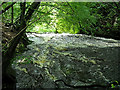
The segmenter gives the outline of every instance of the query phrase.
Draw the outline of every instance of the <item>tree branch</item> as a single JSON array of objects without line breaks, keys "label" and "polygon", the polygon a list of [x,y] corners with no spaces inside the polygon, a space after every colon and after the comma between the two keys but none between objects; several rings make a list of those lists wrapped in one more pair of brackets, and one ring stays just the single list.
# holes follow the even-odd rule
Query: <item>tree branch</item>
[{"label": "tree branch", "polygon": [[17,2],[13,2],[12,4],[8,6],[3,10],[0,11],[0,15],[5,12]]},{"label": "tree branch", "polygon": [[7,2],[3,2],[0,6],[0,7],[4,4]]},{"label": "tree branch", "polygon": [[33,2],[31,6],[26,14],[25,18],[27,22],[30,18],[31,18],[32,14],[36,8],[37,10],[40,5],[40,2]]},{"label": "tree branch", "polygon": [[67,2],[67,3],[70,7],[72,11],[73,13],[74,11],[71,5]]}]

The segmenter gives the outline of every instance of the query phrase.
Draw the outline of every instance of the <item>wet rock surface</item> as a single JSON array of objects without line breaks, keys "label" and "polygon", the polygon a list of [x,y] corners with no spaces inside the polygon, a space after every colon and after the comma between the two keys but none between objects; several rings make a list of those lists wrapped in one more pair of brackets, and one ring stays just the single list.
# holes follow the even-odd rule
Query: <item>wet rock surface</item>
[{"label": "wet rock surface", "polygon": [[13,67],[16,71],[17,74],[16,79],[17,77],[17,82],[16,87],[19,88],[74,88],[70,86],[75,86],[103,85],[107,85],[111,82],[116,80],[119,81],[120,79],[120,75],[119,77],[120,71],[119,72],[120,66],[120,59],[119,61],[120,55],[119,56],[120,46],[120,41],[112,39],[101,38],[99,37],[95,37],[84,35],[79,34],[75,35],[69,34],[41,34],[31,33],[33,34],[28,33],[27,36],[28,36],[30,40],[34,41],[33,43],[27,46],[28,48],[29,49],[22,54],[17,56],[16,59],[17,59],[14,63]]}]

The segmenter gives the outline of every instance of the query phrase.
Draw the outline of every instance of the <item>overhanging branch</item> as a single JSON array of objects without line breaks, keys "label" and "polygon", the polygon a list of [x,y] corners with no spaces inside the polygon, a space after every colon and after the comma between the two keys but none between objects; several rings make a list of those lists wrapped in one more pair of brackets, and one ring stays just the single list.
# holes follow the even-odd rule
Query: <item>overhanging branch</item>
[{"label": "overhanging branch", "polygon": [[5,12],[17,2],[13,2],[12,4],[8,6],[3,10],[0,11],[0,15]]}]

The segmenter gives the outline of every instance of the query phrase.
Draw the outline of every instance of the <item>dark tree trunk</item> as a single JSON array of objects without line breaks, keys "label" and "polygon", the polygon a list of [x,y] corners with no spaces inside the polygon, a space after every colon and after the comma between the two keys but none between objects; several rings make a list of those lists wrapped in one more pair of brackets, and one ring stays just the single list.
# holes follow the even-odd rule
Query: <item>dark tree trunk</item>
[{"label": "dark tree trunk", "polygon": [[81,25],[80,21],[78,22],[79,28],[79,32],[76,34],[84,34],[86,33],[82,31],[84,30],[81,29],[83,29]]},{"label": "dark tree trunk", "polygon": [[26,27],[26,23],[31,17],[35,10],[38,9],[39,5],[40,7],[40,2],[33,2],[33,3],[29,9],[27,13],[27,17],[24,16],[26,16],[25,13],[25,2],[23,3],[21,3],[21,11],[22,9],[20,19],[20,24],[21,25],[17,26],[18,32],[17,36],[13,39],[9,45],[9,46],[6,51],[6,53],[5,51],[2,55],[3,58],[2,59],[3,64],[2,62],[2,69],[3,73],[2,71],[3,80],[2,78],[3,82],[3,88],[15,88],[16,79],[14,78],[16,78],[14,74],[11,73],[13,72],[9,73],[8,72],[8,71],[10,67],[12,71],[11,64],[11,59],[13,58],[14,54],[14,53],[19,42],[22,38],[25,33]]},{"label": "dark tree trunk", "polygon": [[[36,9],[38,9],[40,4],[40,2],[36,2],[32,3],[32,4],[25,16],[26,21],[30,20],[31,17],[35,10]],[[35,9],[34,10],[34,8],[35,8]]]},{"label": "dark tree trunk", "polygon": [[[9,86],[6,86],[4,83],[9,83],[7,82],[9,81],[5,80],[9,78],[10,82],[11,85],[13,82],[13,86],[16,82],[16,76],[12,74],[14,73],[12,72],[16,73],[15,72],[11,67],[11,62],[12,64],[11,59],[13,58],[15,50],[21,38],[22,35],[23,37],[23,35],[25,31],[24,32],[25,28],[18,36],[11,41],[10,45],[7,50],[3,55],[2,60],[2,69],[3,73],[2,71],[3,78],[3,85],[5,88],[9,88]],[[10,73],[8,72],[7,72],[10,67],[12,69],[9,71],[13,71],[11,72]],[[24,25],[24,26],[19,29],[23,29],[26,25]]]},{"label": "dark tree trunk", "polygon": [[[33,2],[31,5],[24,18],[26,21],[26,22],[31,19],[32,15],[36,9],[38,9],[40,5],[40,2]],[[28,39],[26,34],[24,34],[24,36],[22,38],[22,43],[24,44],[25,48],[30,42]],[[20,17],[20,20],[17,21],[17,22],[14,23],[18,24],[18,26],[19,27],[16,27],[17,32],[21,26],[21,24],[19,25],[18,23],[20,22],[18,21],[22,21],[24,20],[22,19],[21,18],[22,18],[22,14]],[[24,12],[24,8],[20,8],[23,10]],[[20,4],[23,6],[25,5]]]}]

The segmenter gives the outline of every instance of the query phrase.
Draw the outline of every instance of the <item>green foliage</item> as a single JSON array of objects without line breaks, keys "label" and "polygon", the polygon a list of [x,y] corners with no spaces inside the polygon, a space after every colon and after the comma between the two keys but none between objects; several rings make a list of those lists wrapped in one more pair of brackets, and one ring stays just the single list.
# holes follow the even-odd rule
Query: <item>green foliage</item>
[{"label": "green foliage", "polygon": [[90,11],[88,10],[91,9],[86,6],[86,3],[76,2],[70,2],[72,3],[67,4],[69,3],[64,3],[69,6],[60,7],[65,11],[57,11],[59,12],[58,14],[60,15],[57,15],[58,20],[57,22],[57,26],[59,30],[57,31],[62,32],[77,33],[81,30],[84,30],[82,31],[87,32],[86,29],[90,29],[89,28],[91,24],[89,23],[94,23],[95,25],[96,19],[95,20],[94,16],[90,15]]},{"label": "green foliage", "polygon": [[114,36],[114,32],[115,34],[116,32],[120,34],[119,29],[119,21],[120,15],[118,11],[119,10],[120,10],[119,4],[118,2],[114,2],[104,3],[101,2],[97,3],[88,3],[87,6],[91,8],[91,14],[95,16],[97,21],[95,26],[94,24],[93,27],[95,35],[96,33],[100,35],[108,36],[112,37],[110,36],[114,37],[116,35],[118,36],[116,33]]},{"label": "green foliage", "polygon": [[115,81],[111,83],[111,88],[116,88],[116,86],[120,86],[118,81]]},{"label": "green foliage", "polygon": [[[2,22],[5,23],[11,23],[11,10],[12,12],[11,7],[10,9],[6,11],[6,12],[2,14]],[[13,5],[13,9],[14,17],[13,23],[14,22],[19,18],[20,12],[20,7],[19,3],[17,3]],[[3,10],[8,6],[12,4],[12,2],[8,2],[2,5]]]},{"label": "green foliage", "polygon": [[115,88],[115,85],[113,84],[110,85],[112,86],[110,87]]},{"label": "green foliage", "polygon": [[41,25],[37,25],[31,29],[29,28],[28,27],[27,32],[34,32],[38,33],[51,32],[55,32],[55,29],[45,24]]},{"label": "green foliage", "polygon": [[[36,10],[35,11],[31,18],[27,23],[27,25],[31,23],[32,23],[27,29],[28,32],[33,32],[42,33],[47,32],[70,33],[74,34],[79,33],[88,34],[98,36],[105,36],[119,38],[120,30],[119,31],[120,25],[119,26],[120,20],[120,15],[119,11],[120,9],[119,2],[111,2],[107,3],[101,2],[41,2],[41,6]],[[14,24],[20,17],[21,11],[20,7],[20,3],[19,2],[15,4],[14,5]],[[11,21],[11,8],[2,14],[2,21],[5,23],[10,23]],[[8,2],[2,5],[3,9],[5,9],[8,5],[12,4],[12,2]],[[31,4],[31,2],[26,2],[26,9],[25,13],[28,11],[29,7]],[[37,28],[38,27],[40,28]]]}]

